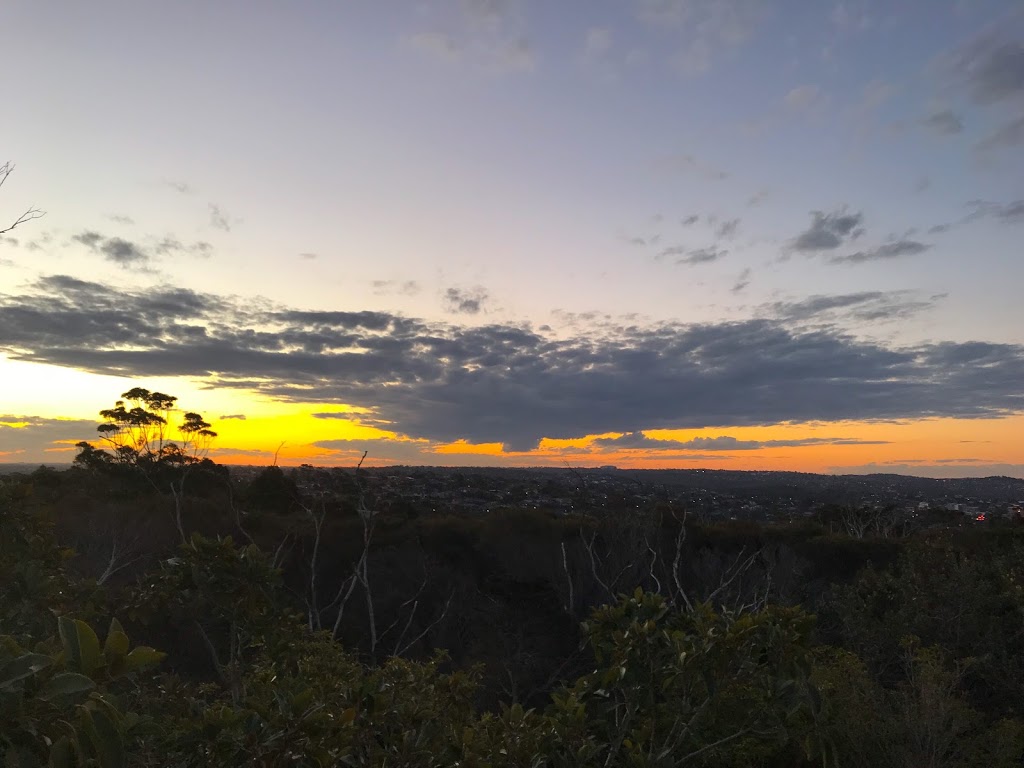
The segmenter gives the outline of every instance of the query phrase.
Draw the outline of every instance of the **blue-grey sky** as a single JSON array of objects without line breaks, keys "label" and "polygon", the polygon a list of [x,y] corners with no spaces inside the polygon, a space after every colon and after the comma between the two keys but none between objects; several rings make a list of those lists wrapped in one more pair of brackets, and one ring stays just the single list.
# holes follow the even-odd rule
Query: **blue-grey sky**
[{"label": "blue-grey sky", "polygon": [[[1024,343],[1024,5],[1013,0],[800,3],[793,0],[452,0],[445,2],[266,1],[174,2],[6,0],[0,15],[7,37],[0,53],[3,106],[0,159],[18,165],[0,193],[0,228],[33,203],[48,215],[9,232],[0,244],[0,283],[9,309],[61,290],[39,279],[60,275],[142,295],[158,286],[228,299],[247,308],[382,312],[453,328],[524,327],[570,343],[638,327],[771,323],[797,335],[815,331],[884,351],[983,341],[1018,356]],[[694,419],[633,411],[606,424],[571,419],[547,433],[463,429],[437,431],[410,419],[407,412],[428,402],[420,392],[380,419],[416,439],[490,441],[519,449],[537,439],[700,426]],[[23,314],[10,314],[0,333],[6,359],[96,374],[115,370],[5,341],[26,332]],[[775,415],[729,412],[703,427],[872,418],[869,410],[814,412],[782,407]],[[146,369],[141,373],[202,381],[258,375],[247,368]],[[926,412],[880,406],[877,418],[966,417],[963,408],[935,406]],[[23,393],[3,410],[25,413],[39,404]],[[1024,460],[1024,447],[1017,443],[999,461]],[[324,374],[302,369],[289,386]],[[1017,411],[1001,399],[991,406],[1008,417]],[[313,392],[311,402],[340,402]]]}]

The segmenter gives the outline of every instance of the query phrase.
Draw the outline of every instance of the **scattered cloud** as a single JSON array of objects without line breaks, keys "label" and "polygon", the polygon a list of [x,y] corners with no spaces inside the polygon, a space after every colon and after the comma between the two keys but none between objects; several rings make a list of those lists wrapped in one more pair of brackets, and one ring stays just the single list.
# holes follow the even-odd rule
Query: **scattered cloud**
[{"label": "scattered cloud", "polygon": [[1010,99],[1024,96],[1024,43],[1018,40],[1009,39],[1002,30],[982,35],[959,49],[951,58],[951,67],[954,78],[965,86],[973,102],[980,105],[990,105]]},{"label": "scattered cloud", "polygon": [[508,72],[531,72],[537,67],[537,56],[530,43],[524,39],[520,39],[508,43],[495,51],[495,61],[501,71]]},{"label": "scattered cloud", "polygon": [[942,135],[952,135],[962,133],[964,129],[962,118],[950,109],[944,109],[933,113],[922,120],[922,124],[936,133]]},{"label": "scattered cloud", "polygon": [[737,278],[730,290],[732,293],[737,294],[741,292],[750,284],[752,271],[750,268],[745,268]]},{"label": "scattered cloud", "polygon": [[898,92],[898,88],[894,84],[880,80],[872,80],[863,87],[860,99],[855,109],[855,114],[861,118],[869,117]]},{"label": "scattered cloud", "polygon": [[971,201],[967,204],[971,211],[960,223],[986,218],[991,218],[1001,223],[1008,224],[1024,223],[1024,198],[1004,204],[980,200]]},{"label": "scattered cloud", "polygon": [[168,256],[176,254],[185,253],[204,258],[210,256],[213,250],[212,244],[206,241],[196,241],[190,244],[185,244],[173,237],[166,237],[152,244],[152,251],[159,256]]},{"label": "scattered cloud", "polygon": [[137,244],[119,237],[107,238],[94,231],[86,231],[72,237],[74,241],[84,245],[92,251],[101,255],[106,259],[124,268],[143,267],[149,263],[150,256]]},{"label": "scattered cloud", "polygon": [[908,239],[902,239],[887,243],[874,248],[840,256],[836,256],[830,259],[831,263],[842,263],[851,264],[890,259],[920,254],[930,249],[931,245]]},{"label": "scattered cloud", "polygon": [[106,217],[109,220],[119,224],[126,225],[133,225],[136,223],[132,217],[125,215],[111,214]]},{"label": "scattered cloud", "polygon": [[72,236],[72,241],[79,243],[108,260],[126,269],[135,268],[145,271],[156,257],[165,257],[180,254],[188,254],[200,257],[208,257],[212,252],[213,246],[205,241],[197,241],[190,244],[185,244],[173,237],[165,237],[145,245],[119,237],[108,237],[95,231],[88,230]]},{"label": "scattered cloud", "polygon": [[729,220],[723,221],[718,227],[716,231],[716,235],[721,238],[730,238],[734,236],[738,229],[740,222],[740,218],[735,218]]},{"label": "scattered cloud", "polygon": [[703,248],[695,249],[688,252],[686,256],[676,260],[676,264],[694,265],[716,261],[727,255],[729,251],[713,246]]},{"label": "scattered cloud", "polygon": [[611,49],[612,43],[612,34],[610,29],[602,27],[592,27],[587,30],[584,45],[584,54],[588,57],[599,57],[604,55]]},{"label": "scattered cloud", "polygon": [[760,314],[794,323],[852,321],[860,323],[869,322],[902,320],[933,308],[944,298],[945,294],[922,297],[913,291],[868,291],[856,293],[833,295],[816,295],[794,301],[776,301],[760,306]]},{"label": "scattered cloud", "polygon": [[811,85],[801,85],[790,90],[785,97],[786,104],[791,108],[799,110],[808,109],[820,100],[821,96],[821,91],[817,86]]},{"label": "scattered cloud", "polygon": [[481,287],[476,287],[469,289],[463,289],[452,287],[447,289],[444,295],[445,304],[448,311],[457,314],[480,314],[489,298],[487,291]]},{"label": "scattered cloud", "polygon": [[729,178],[730,174],[726,171],[717,168],[702,161],[690,154],[678,154],[660,158],[657,163],[657,167],[661,170],[687,175],[694,175],[707,180],[720,181]]},{"label": "scattered cloud", "polygon": [[443,23],[443,28],[414,33],[406,38],[411,48],[421,53],[443,61],[465,63],[483,67],[495,73],[531,72],[538,66],[538,55],[526,36],[525,12],[523,4],[509,0],[462,0],[455,18]]},{"label": "scattered cloud", "polygon": [[416,295],[420,292],[421,288],[418,282],[414,280],[375,280],[371,283],[374,294],[381,295],[388,295],[390,294],[408,296]]},{"label": "scattered cloud", "polygon": [[230,232],[232,228],[233,222],[222,209],[220,206],[214,203],[209,203],[208,206],[211,226],[226,232]]},{"label": "scattered cloud", "polygon": [[675,264],[691,266],[715,261],[727,255],[728,251],[714,246],[692,249],[682,245],[676,245],[665,248],[657,255],[657,259],[673,258]]},{"label": "scattered cloud", "polygon": [[314,260],[319,257],[317,253],[309,252],[303,252],[298,254],[299,258],[307,260]]},{"label": "scattered cloud", "polygon": [[462,53],[461,47],[448,35],[436,32],[419,32],[408,37],[409,43],[415,48],[430,55],[453,61],[459,59]]},{"label": "scattered cloud", "polygon": [[971,342],[937,342],[903,346],[854,336],[831,326],[808,327],[781,317],[705,323],[595,321],[567,334],[555,335],[517,324],[461,325],[429,322],[384,312],[303,311],[165,286],[137,290],[61,276],[43,277],[27,290],[0,295],[0,349],[9,359],[63,366],[100,374],[138,377],[183,376],[276,399],[365,408],[373,418],[387,419],[396,433],[436,441],[501,442],[509,450],[527,450],[542,439],[666,428],[688,429],[816,421],[893,420],[936,417],[993,418],[1024,412],[1024,345]]},{"label": "scattered cloud", "polygon": [[191,185],[180,181],[164,180],[163,184],[181,194],[186,195],[192,195],[195,191]]},{"label": "scattered cloud", "polygon": [[247,418],[245,414],[239,414],[220,415],[220,420],[246,420]]},{"label": "scattered cloud", "polygon": [[696,214],[692,214],[680,220],[681,225],[685,227],[691,226],[696,223],[700,220],[700,216]]},{"label": "scattered cloud", "polygon": [[846,33],[864,31],[872,26],[872,20],[862,3],[846,1],[839,2],[834,5],[829,17],[833,25],[841,31]]},{"label": "scattered cloud", "polygon": [[980,151],[987,151],[1024,145],[1024,113],[1022,115],[1005,123],[976,145]]},{"label": "scattered cloud", "polygon": [[717,59],[733,50],[748,40],[763,22],[769,12],[768,6],[758,0],[634,0],[637,17],[643,22],[659,29],[666,35],[674,52],[668,57],[672,68],[684,75],[697,75],[708,71]]},{"label": "scattered cloud", "polygon": [[770,191],[763,187],[750,197],[747,201],[747,207],[757,207],[769,197]]},{"label": "scattered cloud", "polygon": [[798,235],[792,242],[792,248],[797,251],[810,252],[833,250],[863,234],[863,214],[850,212],[845,207],[829,213],[818,211],[811,212],[812,222],[809,228]]}]

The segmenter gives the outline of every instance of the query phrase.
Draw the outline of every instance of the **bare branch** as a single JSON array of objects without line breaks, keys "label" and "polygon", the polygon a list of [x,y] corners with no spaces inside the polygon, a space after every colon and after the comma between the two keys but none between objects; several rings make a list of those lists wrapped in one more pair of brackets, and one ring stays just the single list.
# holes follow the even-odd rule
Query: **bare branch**
[{"label": "bare branch", "polygon": [[596,530],[591,536],[588,542],[583,534],[582,527],[579,531],[580,538],[588,554],[591,567],[591,571],[594,579],[605,591],[611,598],[615,598],[611,590],[598,574],[597,567],[597,558],[594,552],[594,545],[596,538]]},{"label": "bare branch", "polygon": [[693,605],[681,583],[680,572],[683,544],[686,537],[686,510],[681,521],[674,508],[672,508],[672,515],[678,524],[678,529],[675,541],[675,552],[672,567],[672,576],[676,591],[675,599],[681,598],[686,606],[687,610],[693,611]]},{"label": "bare branch", "polygon": [[566,545],[563,540],[561,544],[562,564],[566,577],[568,588],[568,600],[566,609],[570,616],[573,615],[574,607],[574,587],[572,577],[569,569],[567,557]]},{"label": "bare branch", "polygon": [[443,621],[447,614],[454,594],[454,590],[452,590],[439,616],[432,622],[420,633],[407,644],[398,651],[397,655],[402,655],[405,653],[424,637],[442,621]]},{"label": "bare branch", "polygon": [[[38,208],[30,207],[23,213],[11,224],[4,228],[0,229],[0,235],[7,233],[24,223],[43,217],[46,214]],[[13,171],[15,166],[9,162],[0,166],[0,186],[1,188],[9,176]]]},{"label": "bare branch", "polygon": [[132,558],[127,560],[122,559],[131,552],[132,546],[138,542],[138,536],[128,543],[127,554],[120,544],[120,537],[115,533],[112,544],[110,556],[106,567],[104,571],[96,581],[97,585],[102,585],[111,577],[116,573],[142,559],[141,555]]},{"label": "bare branch", "polygon": [[396,612],[396,618],[389,626],[380,633],[381,640],[388,635],[398,624],[401,620],[403,611],[408,605],[412,604],[412,609],[410,612],[403,631],[396,642],[396,650],[405,634],[415,615],[418,606],[419,598],[422,594],[428,582],[428,575],[424,567],[424,576],[415,594],[401,604]]},{"label": "bare branch", "polygon": [[661,583],[655,573],[655,569],[658,558],[658,552],[651,546],[647,537],[645,535],[645,544],[652,558],[649,568],[649,575],[655,585],[655,592],[661,595],[662,589]]},{"label": "bare branch", "polygon": [[733,564],[726,570],[718,587],[714,590],[706,597],[705,602],[710,603],[722,592],[729,587],[736,578],[748,570],[759,553],[759,551],[755,551],[744,561],[740,564],[740,560],[745,553],[746,547],[742,547]]}]

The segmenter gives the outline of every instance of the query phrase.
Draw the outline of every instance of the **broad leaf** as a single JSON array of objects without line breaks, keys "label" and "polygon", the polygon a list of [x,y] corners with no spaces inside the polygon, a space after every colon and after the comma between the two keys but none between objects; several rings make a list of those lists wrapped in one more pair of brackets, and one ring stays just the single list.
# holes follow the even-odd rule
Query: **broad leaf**
[{"label": "broad leaf", "polygon": [[20,656],[6,663],[0,670],[0,690],[11,687],[19,681],[30,677],[49,666],[53,664],[53,659],[47,655],[35,653],[29,653]]},{"label": "broad leaf", "polygon": [[95,683],[87,676],[72,672],[64,672],[56,675],[48,681],[39,693],[39,698],[49,701],[56,699],[74,696],[89,692],[95,688]]}]

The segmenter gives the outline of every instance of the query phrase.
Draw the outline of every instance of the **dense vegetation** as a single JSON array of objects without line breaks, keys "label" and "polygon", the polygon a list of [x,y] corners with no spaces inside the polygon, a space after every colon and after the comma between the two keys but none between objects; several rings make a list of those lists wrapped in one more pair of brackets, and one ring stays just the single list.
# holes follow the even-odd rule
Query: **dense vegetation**
[{"label": "dense vegetation", "polygon": [[421,515],[375,507],[373,478],[360,470],[268,469],[244,485],[203,455],[210,424],[190,413],[173,441],[167,434],[174,398],[135,389],[103,415],[110,451],[83,444],[74,469],[8,476],[0,486],[0,753],[6,766],[334,766],[812,766],[1011,766],[1024,757],[1024,538],[1017,528],[921,532],[911,537],[851,539],[828,534],[823,526],[698,525],[668,503],[620,514],[562,516],[506,511],[485,516]]}]

